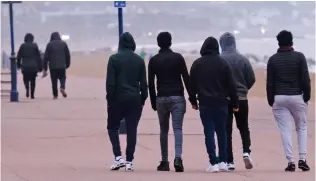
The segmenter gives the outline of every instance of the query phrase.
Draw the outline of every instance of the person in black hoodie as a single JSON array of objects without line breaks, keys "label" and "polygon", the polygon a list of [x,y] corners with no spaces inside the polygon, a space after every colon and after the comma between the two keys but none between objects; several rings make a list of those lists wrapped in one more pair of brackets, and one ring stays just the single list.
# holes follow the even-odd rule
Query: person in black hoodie
[{"label": "person in black hoodie", "polygon": [[63,97],[67,97],[67,95],[65,91],[66,75],[66,71],[70,66],[70,51],[69,51],[67,43],[65,41],[61,40],[60,36],[58,32],[53,32],[51,35],[50,41],[47,45],[44,56],[44,67],[45,73],[46,73],[49,63],[50,74],[51,78],[53,95],[54,99],[58,99],[58,79],[60,82],[60,91],[63,96]]},{"label": "person in black hoodie", "polygon": [[284,30],[277,35],[277,37],[279,48],[274,55],[270,57],[267,67],[267,75],[266,88],[268,103],[272,108],[274,116],[281,134],[282,141],[286,157],[288,164],[285,170],[290,172],[295,171],[296,167],[294,162],[294,158],[292,148],[292,119],[295,122],[298,144],[299,155],[298,168],[304,171],[309,171],[310,169],[306,162],[307,146],[308,135],[307,132],[307,121],[306,116],[307,108],[311,95],[311,91],[310,78],[307,63],[304,54],[293,49],[293,37],[291,32]]},{"label": "person in black hoodie", "polygon": [[37,44],[32,41],[34,41],[34,37],[31,33],[27,33],[24,38],[24,42],[20,47],[17,56],[17,67],[22,69],[23,79],[26,91],[26,97],[28,98],[30,95],[30,88],[31,90],[31,99],[35,99],[35,90],[37,73],[42,71],[42,62]]},{"label": "person in black hoodie", "polygon": [[[208,172],[228,171],[227,162],[227,140],[226,127],[228,115],[228,105],[229,103],[227,98],[229,97],[234,111],[238,111],[238,104],[237,87],[232,75],[231,69],[229,65],[219,54],[219,45],[217,40],[212,37],[208,37],[203,44],[200,51],[201,57],[194,61],[190,71],[190,95],[189,99],[191,102],[193,109],[200,109],[200,116],[204,128],[205,142],[209,159],[210,165],[207,169]],[[215,131],[217,136],[219,152],[219,164],[216,156],[214,135]],[[198,101],[196,100],[198,95]]]},{"label": "person in black hoodie", "polygon": [[[120,36],[118,52],[110,56],[107,67],[106,86],[106,96],[108,109],[107,128],[113,151],[115,158],[114,162],[109,169],[113,170],[117,170],[125,166],[126,171],[132,171],[134,170],[132,162],[134,158],[134,154],[137,140],[137,130],[139,121],[141,117],[143,107],[148,96],[146,73],[146,69],[144,60],[134,52],[136,48],[136,44],[133,37],[130,33],[126,32]],[[123,160],[121,150],[119,138],[119,130],[122,118],[126,119],[125,120],[127,136],[126,159],[126,164]]]},{"label": "person in black hoodie", "polygon": [[[184,170],[182,159],[182,149],[183,137],[182,128],[184,115],[186,111],[186,103],[184,95],[184,87],[182,82],[182,78],[187,91],[189,87],[189,75],[185,61],[182,55],[174,52],[170,49],[172,38],[170,32],[161,32],[157,38],[158,45],[160,48],[159,53],[151,58],[148,67],[149,89],[152,107],[158,114],[160,126],[160,140],[162,160],[157,168],[158,171],[169,171],[168,150],[168,143],[169,121],[170,115],[171,113],[175,140],[175,153],[174,166],[176,172],[183,172]],[[158,93],[156,96],[155,81],[155,76],[157,76],[157,85]]]}]

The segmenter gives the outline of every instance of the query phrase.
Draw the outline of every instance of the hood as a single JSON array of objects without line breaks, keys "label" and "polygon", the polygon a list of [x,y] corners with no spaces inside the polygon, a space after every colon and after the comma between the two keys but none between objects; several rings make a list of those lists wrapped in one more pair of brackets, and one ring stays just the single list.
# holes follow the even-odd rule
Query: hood
[{"label": "hood", "polygon": [[228,32],[224,33],[220,38],[220,44],[222,51],[222,52],[227,51],[236,51],[236,43],[235,36],[232,34]]},{"label": "hood", "polygon": [[172,37],[170,33],[168,32],[162,32],[157,36],[157,40],[158,46],[162,49],[169,49],[172,43]]},{"label": "hood", "polygon": [[31,33],[27,33],[24,38],[24,42],[27,43],[25,42],[32,43],[34,41],[34,37]]},{"label": "hood", "polygon": [[203,56],[209,54],[219,54],[219,45],[217,40],[215,39],[217,38],[212,37],[208,37],[204,42],[201,48],[200,52],[201,56]]},{"label": "hood", "polygon": [[50,41],[57,40],[61,40],[60,34],[57,32],[53,32],[51,35]]},{"label": "hood", "polygon": [[119,42],[119,50],[127,49],[130,50],[135,51],[136,47],[136,44],[133,37],[129,32],[127,32],[123,33],[120,37]]}]

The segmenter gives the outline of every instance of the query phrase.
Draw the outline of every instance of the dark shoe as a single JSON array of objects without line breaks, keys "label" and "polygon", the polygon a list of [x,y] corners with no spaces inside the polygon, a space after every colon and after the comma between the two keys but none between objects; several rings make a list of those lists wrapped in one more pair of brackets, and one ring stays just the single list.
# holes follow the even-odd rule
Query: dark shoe
[{"label": "dark shoe", "polygon": [[31,99],[35,99],[34,95],[31,95]]},{"label": "dark shoe", "polygon": [[66,98],[67,96],[67,92],[66,94],[65,89],[61,88],[60,87],[60,91],[63,97]]},{"label": "dark shoe", "polygon": [[169,162],[167,161],[161,161],[159,166],[157,167],[157,171],[170,171]]},{"label": "dark shoe", "polygon": [[29,98],[29,91],[27,89],[26,93],[26,97]]},{"label": "dark shoe", "polygon": [[55,101],[58,97],[59,96],[54,96],[53,98]]},{"label": "dark shoe", "polygon": [[305,159],[305,161],[303,160],[299,160],[298,163],[298,168],[302,170],[303,171],[309,171],[310,169],[310,168],[307,164]]},{"label": "dark shoe", "polygon": [[294,172],[296,168],[295,169],[295,164],[291,162],[289,163],[288,164],[288,165],[285,169],[286,172]]},{"label": "dark shoe", "polygon": [[174,167],[176,172],[183,172],[184,170],[183,163],[181,158],[175,158],[174,161]]}]

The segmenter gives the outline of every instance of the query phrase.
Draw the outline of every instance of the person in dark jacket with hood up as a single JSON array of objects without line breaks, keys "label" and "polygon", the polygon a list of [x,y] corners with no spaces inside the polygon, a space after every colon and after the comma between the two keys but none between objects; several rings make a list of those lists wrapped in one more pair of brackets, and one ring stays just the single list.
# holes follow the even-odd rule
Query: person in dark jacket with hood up
[{"label": "person in dark jacket with hood up", "polygon": [[242,139],[243,151],[243,158],[245,165],[246,169],[251,169],[253,166],[252,161],[250,157],[250,147],[251,143],[249,126],[248,121],[248,114],[249,110],[248,105],[248,97],[247,99],[248,91],[251,89],[255,82],[255,75],[252,67],[248,59],[244,56],[239,53],[236,47],[236,42],[235,37],[233,34],[226,32],[220,38],[220,45],[222,50],[221,57],[226,60],[231,67],[233,75],[237,85],[237,90],[239,102],[239,112],[233,112],[233,107],[230,103],[228,111],[227,132],[227,139],[228,167],[230,171],[235,169],[234,163],[232,143],[233,116],[235,116],[237,128],[238,128]]},{"label": "person in dark jacket with hood up", "polygon": [[35,99],[35,90],[37,73],[42,71],[42,62],[37,44],[35,43],[34,42],[34,37],[31,33],[27,33],[24,38],[24,42],[20,47],[17,56],[17,67],[22,69],[23,79],[26,91],[26,95],[27,99],[30,95],[31,92],[31,99]]},{"label": "person in dark jacket with hood up", "polygon": [[66,71],[70,66],[70,51],[69,51],[67,43],[65,41],[61,40],[60,36],[58,32],[53,32],[51,35],[50,41],[47,45],[44,56],[44,67],[45,73],[47,70],[49,65],[52,86],[53,95],[54,99],[58,99],[58,79],[60,82],[60,91],[63,96],[63,97],[67,97],[67,95],[65,91],[66,75]]},{"label": "person in dark jacket with hood up", "polygon": [[[109,168],[112,170],[117,170],[125,166],[125,171],[132,171],[134,170],[132,162],[134,158],[134,154],[137,140],[137,130],[139,121],[141,117],[143,107],[148,96],[146,73],[146,69],[144,60],[134,52],[136,48],[136,44],[133,37],[130,33],[126,32],[120,36],[119,43],[119,48],[117,53],[110,56],[107,67],[106,88],[106,95],[108,111],[107,126],[108,133],[112,146],[115,159],[113,165]],[[126,162],[123,161],[119,138],[119,130],[121,121],[124,117],[127,133]]]},{"label": "person in dark jacket with hood up", "polygon": [[[168,158],[168,143],[169,121],[170,114],[171,114],[175,140],[175,152],[174,167],[176,172],[183,172],[184,170],[182,159],[182,142],[183,137],[182,128],[184,115],[186,111],[186,103],[184,95],[184,90],[183,81],[188,92],[189,87],[189,75],[185,61],[182,55],[174,52],[170,49],[172,38],[170,32],[161,32],[157,38],[158,45],[160,48],[159,53],[151,58],[148,67],[149,89],[152,107],[158,114],[160,126],[160,140],[162,160],[157,168],[158,171],[168,171],[170,170]],[[158,93],[156,96],[155,80],[155,76],[157,76],[157,85]]]},{"label": "person in dark jacket with hood up", "polygon": [[277,35],[277,39],[279,47],[276,53],[270,57],[267,67],[267,75],[266,88],[268,103],[272,108],[274,116],[281,134],[282,141],[284,150],[288,164],[284,171],[294,172],[296,168],[294,160],[292,144],[292,120],[294,120],[296,129],[299,156],[298,167],[305,172],[311,170],[306,161],[308,137],[307,130],[307,116],[308,102],[311,96],[311,90],[310,77],[306,60],[304,54],[293,49],[293,36],[291,32],[284,30]]},{"label": "person in dark jacket with hood up", "polygon": [[[190,94],[189,99],[191,102],[193,109],[199,109],[202,122],[204,128],[205,142],[209,159],[210,165],[207,169],[208,172],[228,171],[227,162],[227,140],[226,127],[228,115],[228,103],[227,97],[231,98],[231,104],[234,111],[238,111],[238,100],[236,84],[234,80],[230,66],[225,60],[220,57],[219,52],[219,45],[217,40],[212,37],[208,37],[203,44],[200,53],[203,56],[194,61],[190,71]],[[217,160],[216,153],[214,135],[215,131],[217,136],[219,152],[219,160]]]}]

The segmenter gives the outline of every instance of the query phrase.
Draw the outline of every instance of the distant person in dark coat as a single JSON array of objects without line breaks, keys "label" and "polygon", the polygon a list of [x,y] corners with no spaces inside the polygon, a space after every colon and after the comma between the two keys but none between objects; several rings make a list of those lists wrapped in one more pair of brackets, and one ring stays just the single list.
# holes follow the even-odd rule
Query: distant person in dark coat
[{"label": "distant person in dark coat", "polygon": [[[136,48],[136,44],[133,37],[130,33],[126,32],[120,35],[118,52],[110,56],[107,67],[106,86],[106,96],[108,109],[107,128],[109,137],[112,145],[113,153],[115,157],[113,165],[109,168],[112,170],[119,170],[120,168],[125,166],[125,171],[133,171],[134,169],[132,162],[134,158],[134,154],[137,140],[137,130],[139,121],[141,117],[143,107],[148,96],[146,73],[146,68],[144,60],[134,52]],[[125,120],[127,136],[126,159],[126,164],[123,160],[121,150],[119,136],[119,130],[122,118],[126,119]]]},{"label": "distant person in dark coat", "polygon": [[49,66],[50,72],[53,95],[54,99],[58,99],[58,79],[60,83],[60,91],[63,96],[63,97],[67,97],[66,90],[65,92],[66,76],[66,71],[70,66],[70,60],[71,58],[67,43],[65,41],[61,40],[61,38],[58,32],[53,32],[51,35],[50,41],[47,45],[44,56],[44,65],[45,75],[48,68]]},{"label": "distant person in dark coat", "polygon": [[[189,99],[192,105],[192,108],[200,111],[200,116],[204,130],[206,146],[210,164],[206,171],[211,172],[228,171],[227,162],[227,135],[226,130],[228,115],[228,105],[231,104],[233,111],[238,112],[238,100],[236,84],[233,78],[232,71],[229,65],[219,54],[219,45],[217,40],[212,37],[208,37],[203,44],[200,53],[202,56],[193,62],[190,72],[190,94]],[[217,160],[215,148],[214,132],[216,133],[218,142],[219,154],[219,160]],[[229,104],[227,97],[231,100]]]},{"label": "distant person in dark coat", "polygon": [[17,56],[17,67],[22,69],[23,79],[26,91],[26,95],[27,99],[30,95],[32,100],[35,98],[35,93],[36,81],[37,73],[42,71],[42,62],[37,44],[34,41],[34,37],[31,33],[27,33],[24,38],[24,42],[20,47]]},{"label": "distant person in dark coat", "polygon": [[292,142],[292,120],[294,120],[297,134],[299,158],[298,164],[298,168],[304,171],[309,171],[310,169],[306,162],[307,146],[308,135],[307,132],[307,108],[311,95],[311,91],[310,78],[307,63],[304,54],[293,49],[293,37],[291,32],[284,30],[277,35],[277,38],[279,47],[276,53],[270,57],[267,67],[267,77],[266,88],[268,103],[271,107],[280,132],[285,153],[288,164],[284,171],[295,171],[296,167],[294,161]]}]

